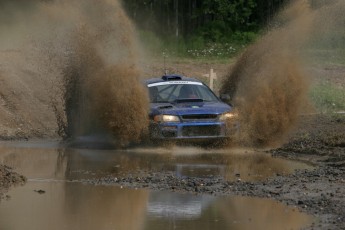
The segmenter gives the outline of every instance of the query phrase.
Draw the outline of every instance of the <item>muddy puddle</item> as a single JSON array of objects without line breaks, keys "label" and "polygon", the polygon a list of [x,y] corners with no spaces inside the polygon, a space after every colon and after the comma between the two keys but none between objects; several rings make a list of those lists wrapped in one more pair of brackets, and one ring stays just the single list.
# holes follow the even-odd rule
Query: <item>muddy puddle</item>
[{"label": "muddy puddle", "polygon": [[178,176],[192,176],[199,177],[220,176],[229,180],[259,180],[279,174],[289,173],[296,169],[312,167],[302,163],[273,158],[263,153],[257,153],[246,150],[238,150],[231,153],[215,150],[205,150],[190,148],[115,150],[74,149],[61,148],[58,143],[20,142],[0,143],[0,163],[13,167],[18,172],[26,176],[28,180],[26,185],[14,188],[8,193],[10,199],[0,202],[0,229],[157,229],[299,229],[310,224],[313,218],[292,207],[288,207],[276,201],[268,199],[233,196],[225,196],[197,195],[158,191],[153,191],[146,189],[132,189],[116,186],[95,185],[82,183],[85,179],[100,178],[110,174],[121,176],[143,171],[172,171]]}]

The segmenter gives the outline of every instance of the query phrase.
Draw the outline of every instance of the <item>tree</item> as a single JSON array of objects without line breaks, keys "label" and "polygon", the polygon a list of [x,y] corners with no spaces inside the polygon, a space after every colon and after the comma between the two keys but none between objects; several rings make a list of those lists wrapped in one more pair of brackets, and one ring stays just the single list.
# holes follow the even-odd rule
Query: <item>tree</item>
[{"label": "tree", "polygon": [[205,40],[216,41],[221,40],[223,35],[228,37],[238,32],[256,31],[262,26],[267,24],[281,6],[290,0],[131,0],[122,2],[130,16],[141,29],[152,31],[161,36],[166,37],[178,37],[187,38],[193,36],[204,36]]}]

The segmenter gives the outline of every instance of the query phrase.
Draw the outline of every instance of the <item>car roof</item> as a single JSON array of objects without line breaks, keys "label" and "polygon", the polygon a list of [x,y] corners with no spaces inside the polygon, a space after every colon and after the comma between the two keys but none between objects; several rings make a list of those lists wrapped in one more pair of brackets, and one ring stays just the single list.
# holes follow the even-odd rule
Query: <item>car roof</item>
[{"label": "car roof", "polygon": [[191,78],[180,75],[172,74],[170,75],[163,75],[162,77],[158,78],[152,78],[145,81],[147,85],[154,83],[162,82],[173,81],[187,81],[198,82],[202,83],[201,81],[194,78]]}]

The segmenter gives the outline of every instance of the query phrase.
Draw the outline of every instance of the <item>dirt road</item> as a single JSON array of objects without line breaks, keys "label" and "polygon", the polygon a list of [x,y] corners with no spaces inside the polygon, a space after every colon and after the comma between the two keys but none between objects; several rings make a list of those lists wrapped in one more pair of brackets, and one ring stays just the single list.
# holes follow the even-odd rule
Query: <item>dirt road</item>
[{"label": "dirt road", "polygon": [[[154,190],[164,190],[184,193],[222,195],[237,195],[255,197],[264,197],[278,200],[314,216],[316,221],[307,229],[345,229],[345,158],[345,114],[334,115],[306,115],[301,117],[300,124],[290,136],[289,142],[281,147],[265,151],[275,157],[292,159],[309,163],[314,166],[314,170],[298,170],[289,175],[277,175],[273,178],[256,182],[247,182],[241,179],[241,175],[237,175],[237,181],[230,182],[221,177],[203,178],[194,177],[180,178],[172,173],[150,171],[140,172],[141,178],[137,177],[135,172],[121,178],[110,175],[102,179],[87,181],[93,184],[107,184],[120,185],[132,188],[148,188]],[[6,198],[6,193],[11,185],[17,185],[25,183],[25,178],[5,166],[0,166],[0,172],[1,198]]]}]

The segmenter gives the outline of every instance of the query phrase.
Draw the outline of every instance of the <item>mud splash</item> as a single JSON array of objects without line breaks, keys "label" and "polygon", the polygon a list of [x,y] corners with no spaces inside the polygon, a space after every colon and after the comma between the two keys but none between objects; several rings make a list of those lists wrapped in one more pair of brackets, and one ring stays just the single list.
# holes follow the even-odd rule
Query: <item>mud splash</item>
[{"label": "mud splash", "polygon": [[[30,56],[30,64],[35,67],[35,74],[49,80],[48,93],[51,101],[50,105],[56,116],[59,135],[65,138],[75,138],[79,136],[95,134],[99,135],[110,136],[115,140],[116,144],[121,146],[133,141],[137,141],[146,128],[148,103],[146,92],[140,81],[141,72],[137,65],[138,53],[139,48],[133,26],[123,10],[119,0],[91,0],[79,1],[75,0],[43,1],[19,1],[4,1],[5,12],[9,12],[6,18],[8,25],[1,23],[0,28],[7,32],[1,39],[5,48],[19,50],[20,56]],[[25,11],[22,2],[25,2]]]},{"label": "mud splash", "polygon": [[129,141],[137,140],[146,126],[147,107],[147,102],[144,88],[139,84],[138,77],[140,74],[138,69],[129,62],[125,62],[120,61],[111,65],[106,64],[93,45],[97,44],[83,28],[76,40],[76,49],[71,57],[70,61],[64,70],[64,86],[66,87],[63,95],[65,106],[66,115],[65,132],[68,137],[97,134],[112,134],[120,144],[125,144]]},{"label": "mud splash", "polygon": [[[82,3],[84,10],[78,13],[82,19],[78,19],[72,33],[69,54],[63,70],[63,104],[66,117],[62,124],[64,132],[67,137],[73,137],[96,134],[113,135],[118,145],[124,145],[131,141],[137,141],[147,126],[148,103],[146,93],[139,81],[140,72],[136,64],[135,35],[131,24],[122,10],[119,1],[94,1],[90,0]],[[59,9],[64,10],[64,6]],[[67,2],[69,7],[71,3]]]},{"label": "mud splash", "polygon": [[306,65],[305,52],[311,37],[317,36],[325,31],[334,20],[330,19],[320,28],[318,24],[325,14],[325,9],[336,9],[340,7],[344,9],[342,1],[333,1],[320,8],[311,8],[309,1],[295,1],[290,5],[286,6],[284,10],[276,17],[271,26],[262,38],[246,50],[232,69],[224,79],[220,92],[229,94],[234,99],[233,102],[238,109],[241,116],[241,129],[242,133],[238,139],[241,144],[260,146],[275,146],[281,144],[285,139],[290,130],[294,127],[302,110],[305,105],[309,104],[307,97],[309,85],[309,78],[308,74],[305,70]]}]

